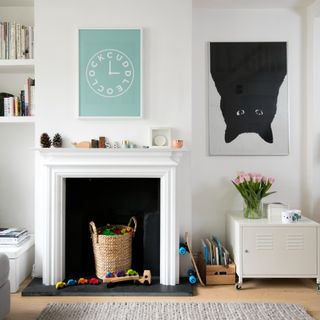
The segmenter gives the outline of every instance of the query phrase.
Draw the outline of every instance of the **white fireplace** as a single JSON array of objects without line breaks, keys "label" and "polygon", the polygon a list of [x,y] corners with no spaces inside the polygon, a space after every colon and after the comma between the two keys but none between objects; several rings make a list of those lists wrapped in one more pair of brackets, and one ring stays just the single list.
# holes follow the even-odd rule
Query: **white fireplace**
[{"label": "white fireplace", "polygon": [[65,269],[64,259],[65,255],[65,178],[117,178],[160,178],[160,283],[166,285],[176,285],[179,281],[179,257],[178,253],[179,235],[178,217],[176,207],[176,189],[177,167],[183,154],[181,150],[162,149],[63,149],[37,149],[36,186],[36,212],[35,216],[36,222],[35,236],[36,254],[36,273],[42,276],[44,285],[52,285],[64,279]]}]

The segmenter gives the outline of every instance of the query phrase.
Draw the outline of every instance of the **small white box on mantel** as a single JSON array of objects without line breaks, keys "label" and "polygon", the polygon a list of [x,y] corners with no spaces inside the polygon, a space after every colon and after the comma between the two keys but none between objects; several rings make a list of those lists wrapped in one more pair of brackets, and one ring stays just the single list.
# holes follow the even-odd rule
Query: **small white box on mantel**
[{"label": "small white box on mantel", "polygon": [[9,260],[10,268],[9,274],[10,288],[10,292],[13,293],[17,292],[21,283],[31,274],[34,261],[34,236],[30,234],[30,238],[24,242],[20,246],[2,245],[0,247],[0,252],[4,253],[8,256]]},{"label": "small white box on mantel", "polygon": [[274,202],[276,203],[264,203],[263,206],[263,210],[266,218],[271,221],[276,220],[281,220],[281,216],[282,212],[289,209],[289,206],[285,204],[278,202]]}]

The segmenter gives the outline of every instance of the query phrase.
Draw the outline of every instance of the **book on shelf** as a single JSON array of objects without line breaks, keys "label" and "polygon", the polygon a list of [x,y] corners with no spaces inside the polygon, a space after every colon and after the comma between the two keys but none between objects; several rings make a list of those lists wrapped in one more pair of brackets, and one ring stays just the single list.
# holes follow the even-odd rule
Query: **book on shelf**
[{"label": "book on shelf", "polygon": [[20,91],[20,96],[13,96],[12,94],[4,93],[0,93],[0,116],[8,117],[23,116],[33,116],[35,107],[34,99],[35,95],[35,80],[29,77],[25,82],[24,89]]},{"label": "book on shelf", "polygon": [[33,59],[34,45],[34,28],[31,26],[27,26],[14,22],[0,22],[0,59]]}]

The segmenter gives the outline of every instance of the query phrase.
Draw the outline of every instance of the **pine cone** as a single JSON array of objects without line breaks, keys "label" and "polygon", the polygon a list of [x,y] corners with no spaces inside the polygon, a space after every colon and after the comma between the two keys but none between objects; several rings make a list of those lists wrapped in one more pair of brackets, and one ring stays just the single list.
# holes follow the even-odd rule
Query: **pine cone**
[{"label": "pine cone", "polygon": [[62,146],[62,138],[60,134],[58,133],[56,133],[53,138],[53,144],[52,142],[53,147],[57,148],[61,148]]},{"label": "pine cone", "polygon": [[48,134],[47,133],[43,133],[41,136],[40,141],[41,147],[44,148],[50,148],[52,143],[50,138]]}]

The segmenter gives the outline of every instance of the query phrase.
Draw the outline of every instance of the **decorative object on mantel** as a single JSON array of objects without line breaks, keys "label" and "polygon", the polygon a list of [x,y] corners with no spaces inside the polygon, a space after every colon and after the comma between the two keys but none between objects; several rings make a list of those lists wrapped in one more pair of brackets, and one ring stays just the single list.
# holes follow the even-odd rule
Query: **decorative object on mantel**
[{"label": "decorative object on mantel", "polygon": [[150,146],[156,148],[167,148],[171,147],[171,128],[161,127],[154,127],[150,128]]},{"label": "decorative object on mantel", "polygon": [[91,148],[99,148],[99,141],[95,139],[92,139],[91,142]]},{"label": "decorative object on mantel", "polygon": [[183,140],[179,139],[174,139],[172,142],[172,146],[173,148],[177,148],[178,149],[183,147]]},{"label": "decorative object on mantel", "polygon": [[[107,271],[114,272],[121,270],[127,270],[131,268],[132,258],[132,238],[137,228],[137,221],[135,217],[131,217],[127,226],[121,225],[108,225],[97,229],[93,221],[90,222],[89,225],[93,248],[96,272],[97,277],[101,279],[104,277]],[[130,227],[133,222],[134,226]]]},{"label": "decorative object on mantel", "polygon": [[99,148],[106,148],[106,138],[102,136],[100,137],[99,138]]},{"label": "decorative object on mantel", "polygon": [[128,148],[129,146],[129,141],[127,140],[122,140],[122,145],[121,143],[122,148]]},{"label": "decorative object on mantel", "polygon": [[119,141],[118,143],[116,140],[113,144],[113,148],[115,149],[119,149],[120,147]]},{"label": "decorative object on mantel", "polygon": [[47,133],[43,133],[40,138],[40,143],[42,148],[50,148],[52,143],[52,142],[48,134]]},{"label": "decorative object on mantel", "polygon": [[52,143],[53,147],[57,148],[61,148],[62,146],[62,141],[63,143],[61,135],[58,133],[56,133],[53,138],[53,142]]},{"label": "decorative object on mantel", "polygon": [[71,144],[73,145],[73,146],[77,148],[89,148],[91,147],[91,143],[88,141],[82,141],[78,143],[75,142]]},{"label": "decorative object on mantel", "polygon": [[259,219],[263,217],[263,212],[261,202],[262,198],[266,197],[276,192],[268,192],[274,181],[274,178],[270,177],[263,176],[258,173],[252,173],[238,172],[236,179],[232,181],[233,184],[240,193],[244,201],[244,214],[245,218]]}]

